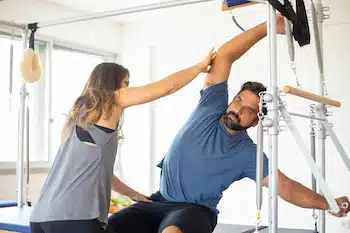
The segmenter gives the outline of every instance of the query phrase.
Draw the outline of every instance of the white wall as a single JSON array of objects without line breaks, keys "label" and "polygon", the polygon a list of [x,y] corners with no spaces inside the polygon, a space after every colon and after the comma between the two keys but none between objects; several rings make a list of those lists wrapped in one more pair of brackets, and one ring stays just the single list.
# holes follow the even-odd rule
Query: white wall
[{"label": "white wall", "polygon": [[[188,7],[185,13],[181,11],[163,14],[161,18],[153,18],[139,22],[125,25],[123,29],[122,63],[131,69],[131,85],[138,85],[147,83],[154,79],[158,79],[178,70],[192,65],[201,60],[212,46],[218,47],[223,43],[240,32],[233,23],[228,12],[221,12],[219,3],[212,3],[198,7]],[[148,185],[150,169],[149,159],[152,155],[157,163],[164,156],[175,134],[185,121],[198,100],[203,77],[199,77],[176,94],[154,102],[156,127],[152,128],[148,125],[150,104],[127,110],[126,134],[127,138],[125,145],[127,149],[123,159],[125,180],[132,186],[144,192],[151,192]],[[350,5],[348,0],[328,1],[324,4],[331,7],[331,18],[325,22],[324,31],[325,75],[330,96],[343,102],[340,109],[331,108],[334,114],[330,119],[338,136],[346,151],[350,152],[350,147],[346,135],[349,129],[346,119],[350,111],[350,94],[348,90],[350,66],[347,57],[350,51],[349,41],[350,17],[346,12]],[[219,207],[220,211],[219,222],[245,224],[253,224],[255,216],[255,184],[248,179],[232,185],[225,193]],[[237,91],[241,83],[250,80],[256,80],[269,84],[267,73],[267,41],[265,38],[234,64],[230,82],[231,95]],[[279,138],[279,168],[290,177],[310,187],[311,183],[310,170],[288,131],[284,131]],[[350,176],[332,144],[327,141],[327,180],[331,189],[336,197],[350,194],[349,186]],[[296,44],[296,56],[297,72],[304,89],[315,92],[317,80],[317,66],[313,44],[302,48]],[[279,224],[284,227],[299,228],[313,228],[312,211],[298,208],[279,200]],[[285,38],[278,35],[278,64],[279,84],[281,88],[286,84],[295,86],[295,80],[291,71]],[[266,7],[259,5],[234,11],[235,16],[244,28],[249,28],[266,20]],[[308,102],[288,96],[283,98],[288,102],[287,107],[292,111],[308,113]],[[348,231],[341,227],[342,223],[350,218],[340,219],[327,216],[327,232],[344,233]],[[309,120],[295,120],[307,144],[309,141]],[[264,191],[263,223],[267,225],[267,190]],[[150,155],[150,129],[155,136],[155,153]],[[149,46],[154,47],[152,56],[154,65],[149,66]],[[158,168],[154,178],[158,188]],[[249,132],[255,140],[254,129]],[[150,78],[150,71],[155,75]],[[345,179],[340,183],[340,179]]]},{"label": "white wall", "polygon": [[[9,174],[5,175],[2,173],[0,176],[0,183],[4,185],[3,186],[0,191],[0,200],[16,200],[17,198],[17,186],[16,175],[11,172]],[[44,183],[46,177],[46,173],[40,173],[34,173],[30,174],[30,181],[29,194],[30,200],[34,203],[36,202],[40,192],[41,188]],[[26,194],[24,191],[24,195],[26,196]]]},{"label": "white wall", "polygon": [[[110,51],[111,52],[118,52],[120,48],[119,37],[120,39],[120,28],[119,24],[105,20],[89,20],[91,21],[78,22],[70,24],[54,26],[40,29],[37,33],[38,33],[64,41]],[[51,3],[41,0],[12,0],[0,2],[0,19],[17,22],[18,23],[28,23],[43,22],[65,18],[78,16],[86,14],[86,13],[76,11],[66,7],[57,4]]]},{"label": "white wall", "polygon": [[[120,50],[120,40],[121,34],[120,25],[114,22],[103,20],[92,20],[94,21],[82,22],[72,24],[39,29],[37,33],[57,40],[69,43],[82,45],[86,47],[95,48],[112,53],[118,53]],[[75,16],[84,14],[73,10],[69,8],[39,0],[10,0],[6,1],[0,2],[0,19],[20,23],[28,23],[52,20]],[[5,199],[16,199],[16,177],[14,174],[4,175],[0,172],[0,183],[5,185],[0,190],[0,200]],[[34,203],[37,198],[38,194],[46,176],[46,173],[41,173],[39,174],[31,174],[31,180],[30,195]]]}]

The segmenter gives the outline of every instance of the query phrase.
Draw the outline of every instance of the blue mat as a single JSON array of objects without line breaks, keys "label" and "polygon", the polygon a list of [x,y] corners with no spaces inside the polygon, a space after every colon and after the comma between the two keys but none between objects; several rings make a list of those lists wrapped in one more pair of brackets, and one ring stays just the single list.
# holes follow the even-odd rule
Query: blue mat
[{"label": "blue mat", "polygon": [[251,1],[243,0],[226,0],[226,3],[229,8],[232,7],[241,5],[245,4],[252,3]]},{"label": "blue mat", "polygon": [[12,207],[0,208],[0,230],[13,231],[13,232],[26,233],[30,233],[29,220],[31,211],[31,207],[25,206],[22,208],[15,206],[16,207]]},{"label": "blue mat", "polygon": [[[0,230],[12,231],[22,233],[30,233],[29,220],[31,211],[31,207],[25,206],[22,208],[18,208],[17,206],[15,207],[0,208]],[[224,224],[218,224],[213,233],[238,233],[251,232],[255,228],[251,226],[238,225]],[[315,233],[311,230],[295,229],[279,229],[277,233]],[[269,233],[267,228],[260,231],[262,233]]]},{"label": "blue mat", "polygon": [[0,208],[6,207],[10,207],[17,206],[17,201],[11,200],[0,200]]}]

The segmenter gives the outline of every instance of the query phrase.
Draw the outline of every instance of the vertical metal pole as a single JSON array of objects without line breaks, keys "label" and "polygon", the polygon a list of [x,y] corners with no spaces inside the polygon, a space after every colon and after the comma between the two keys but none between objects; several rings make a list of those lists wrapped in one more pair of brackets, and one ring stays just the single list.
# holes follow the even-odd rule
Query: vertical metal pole
[{"label": "vertical metal pole", "polygon": [[[259,121],[257,131],[257,144],[256,173],[256,202],[257,210],[260,212],[262,205],[262,200],[263,174],[263,130],[262,119],[259,119]],[[261,99],[264,97],[260,97]]]},{"label": "vertical metal pole", "polygon": [[[155,173],[156,175],[155,167],[156,159],[155,161],[156,151],[156,137],[155,124],[156,126],[155,119],[155,107],[154,103],[150,103],[149,107],[150,131],[150,150],[149,177],[149,185],[150,193],[154,192],[155,190]],[[150,82],[154,82],[155,73],[155,47],[150,46],[148,50],[149,54],[149,78]]]},{"label": "vertical metal pole", "polygon": [[[24,167],[24,147],[25,125],[25,104],[27,92],[25,82],[21,79],[20,103],[19,112],[18,138],[17,159],[17,204],[19,207],[23,207],[23,189]],[[23,52],[27,47],[28,33],[28,32],[27,28],[22,31]]]},{"label": "vertical metal pole", "polygon": [[[320,79],[317,86],[317,94],[321,96],[325,95],[324,85],[323,66],[323,32],[322,28],[323,20],[323,6],[321,0],[315,0],[311,2],[311,7],[314,3],[316,13],[316,17],[312,17],[313,19],[314,27],[314,37],[315,37],[318,66],[319,70],[318,74]],[[325,129],[320,121],[318,121],[317,126],[317,150],[319,155],[317,159],[319,168],[320,168],[323,178],[325,178],[325,142],[326,136]],[[319,225],[318,227],[319,233],[325,233],[326,226],[325,221],[325,211],[319,210]],[[322,110],[326,114],[326,109],[324,104],[318,104],[318,108]],[[318,193],[322,194],[322,193],[318,186]],[[317,25],[317,29],[315,31],[315,26]],[[317,23],[314,20],[317,19]]]},{"label": "vertical metal pole", "polygon": [[31,202],[29,196],[29,189],[30,171],[30,136],[29,138],[30,130],[29,126],[30,122],[30,116],[29,107],[27,104],[26,109],[26,113],[25,128],[26,132],[25,139],[26,150],[25,155],[26,153],[26,158],[25,163],[26,161],[26,166],[25,171],[26,179],[25,192],[26,190],[25,200],[28,206],[31,206]]},{"label": "vertical metal pole", "polygon": [[269,70],[270,84],[268,88],[268,92],[273,96],[272,102],[268,104],[268,117],[272,120],[273,124],[268,130],[269,138],[269,156],[270,154],[269,163],[269,207],[270,211],[269,216],[269,233],[277,233],[278,229],[278,209],[277,194],[278,172],[278,128],[279,124],[278,107],[278,96],[277,73],[277,43],[276,20],[276,12],[272,5],[268,3],[268,20],[267,29],[268,33],[269,61]]},{"label": "vertical metal pole", "polygon": [[12,97],[13,81],[13,37],[11,42],[10,49],[10,56],[9,73],[9,110],[11,110],[11,101]]},{"label": "vertical metal pole", "polygon": [[264,95],[260,94],[260,100],[258,117],[259,119],[258,123],[257,136],[257,141],[256,162],[256,205],[257,209],[256,230],[257,233],[261,219],[261,215],[262,199],[263,194],[262,190],[263,184],[263,145],[264,147],[263,140],[264,133],[263,122],[262,124],[264,114],[263,113],[263,96]]},{"label": "vertical metal pole", "polygon": [[52,144],[52,125],[53,121],[52,116],[52,54],[54,42],[51,40],[50,42],[46,43],[46,60],[45,64],[46,72],[45,86],[46,106],[47,106],[46,117],[45,116],[46,122],[45,133],[46,137],[45,148],[45,152],[48,156],[48,161],[51,162],[52,158],[51,150]]},{"label": "vertical metal pole", "polygon": [[[315,162],[316,164],[316,159],[315,140],[315,136],[314,123],[314,119],[311,119],[310,122],[310,149],[311,155],[313,159]],[[315,223],[314,222],[315,232],[318,232],[318,217],[316,214],[316,210],[314,209],[311,211],[313,212],[313,216]],[[312,189],[315,193],[317,191],[316,180],[312,173],[311,175],[312,183]],[[315,117],[315,107],[314,105],[310,105],[310,116]]]},{"label": "vertical metal pole", "polygon": [[[316,163],[316,159],[315,142],[315,133],[314,128],[311,128],[310,137],[311,153],[312,156]],[[312,176],[312,190],[316,192],[317,187],[316,186],[316,181],[313,175]],[[313,122],[312,120],[311,122]]]}]

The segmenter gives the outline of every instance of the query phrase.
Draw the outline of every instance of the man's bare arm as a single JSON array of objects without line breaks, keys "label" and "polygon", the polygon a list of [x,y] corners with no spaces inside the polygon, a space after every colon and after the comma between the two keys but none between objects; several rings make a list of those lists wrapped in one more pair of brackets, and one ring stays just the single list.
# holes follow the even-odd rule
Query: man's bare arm
[{"label": "man's bare arm", "polygon": [[204,88],[205,89],[213,85],[227,80],[228,79],[232,64],[251,48],[255,44],[260,40],[266,36],[266,24],[262,24],[257,26],[256,26],[248,31],[244,32],[230,40],[220,47],[214,59],[209,72],[206,77],[205,81]]},{"label": "man's bare arm", "polygon": [[[329,206],[327,201],[325,197],[295,181],[289,178],[279,171],[278,174],[278,195],[284,200],[290,203],[303,208],[317,209],[324,210],[328,210]],[[347,197],[341,197],[336,199],[337,203],[340,205],[344,202],[350,203]],[[344,210],[340,213],[334,216],[345,216],[350,209],[349,208]],[[264,186],[268,187],[268,177],[264,177]]]},{"label": "man's bare arm", "polygon": [[[213,85],[227,80],[229,76],[231,69],[232,64],[250,49],[254,45],[262,39],[267,35],[267,26],[265,22],[254,27],[247,31],[242,33],[230,40],[220,47],[214,59],[209,72],[206,77],[203,88],[205,89]],[[277,34],[285,34],[285,24],[284,17],[277,13],[276,20]]]}]

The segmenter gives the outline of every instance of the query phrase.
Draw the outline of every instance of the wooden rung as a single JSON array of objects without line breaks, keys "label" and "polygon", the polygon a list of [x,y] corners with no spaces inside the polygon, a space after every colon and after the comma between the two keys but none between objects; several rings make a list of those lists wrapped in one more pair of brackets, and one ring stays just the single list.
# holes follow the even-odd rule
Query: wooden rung
[{"label": "wooden rung", "polygon": [[288,86],[285,86],[283,89],[284,92],[287,93],[301,97],[307,99],[317,102],[332,106],[336,107],[340,107],[341,105],[342,104],[338,101],[334,100],[318,95],[292,87]]},{"label": "wooden rung", "polygon": [[256,2],[245,1],[244,3],[238,2],[236,2],[238,3],[231,6],[229,8],[226,3],[223,3],[222,6],[222,11],[232,10],[233,9],[243,7],[252,5],[258,3]]}]

